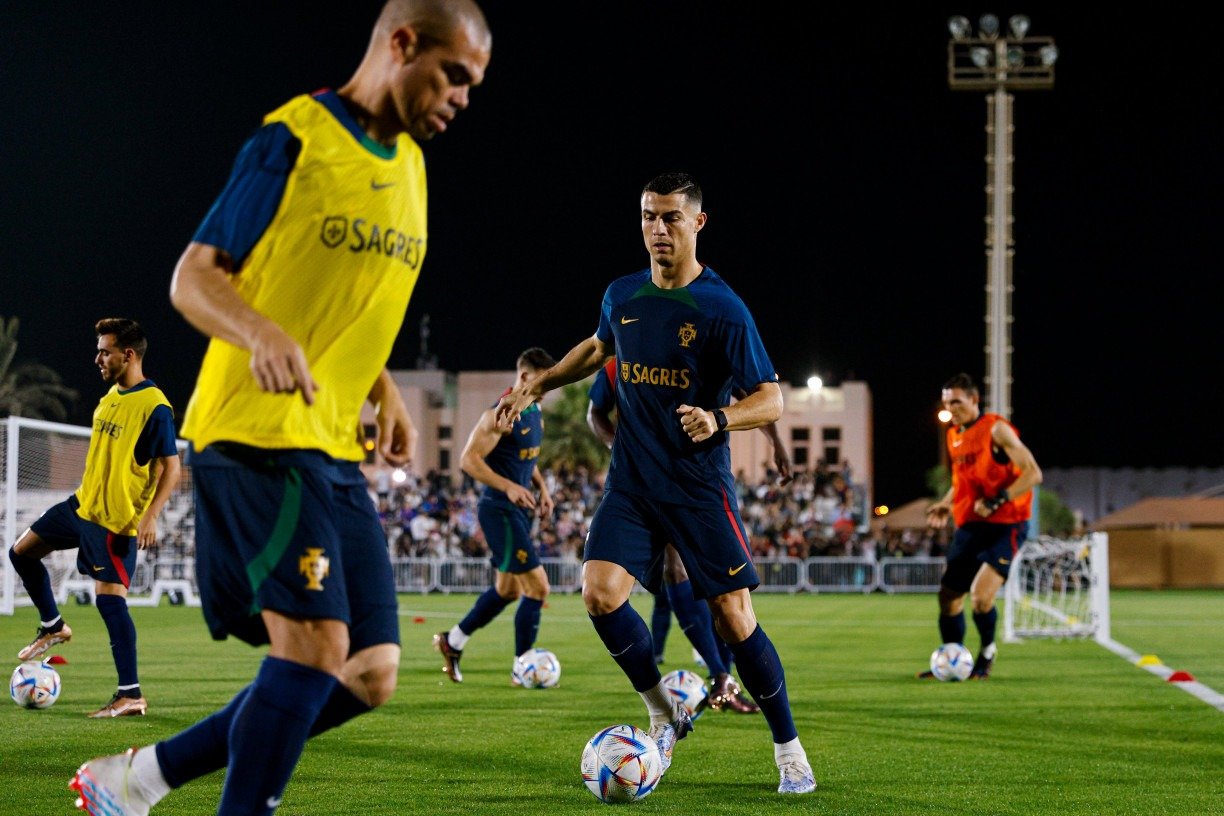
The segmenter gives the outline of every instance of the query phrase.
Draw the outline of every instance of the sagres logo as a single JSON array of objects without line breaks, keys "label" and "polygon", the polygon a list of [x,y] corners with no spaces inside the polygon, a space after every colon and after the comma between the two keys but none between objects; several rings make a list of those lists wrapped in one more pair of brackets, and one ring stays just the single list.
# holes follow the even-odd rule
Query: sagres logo
[{"label": "sagres logo", "polygon": [[697,335],[696,329],[692,323],[685,323],[678,332],[680,343],[683,347],[688,348]]},{"label": "sagres logo", "polygon": [[653,385],[659,385],[686,389],[690,387],[690,376],[687,368],[679,369],[650,366],[638,363],[622,361],[620,365],[620,376],[622,381],[631,385],[642,383]]},{"label": "sagres logo", "polygon": [[346,217],[341,216],[326,217],[322,225],[321,236],[322,241],[327,247],[332,248],[340,245],[344,240],[346,236],[348,222]]},{"label": "sagres logo", "polygon": [[376,224],[365,218],[354,218],[350,221],[346,216],[328,216],[323,220],[320,236],[321,242],[331,250],[342,247],[353,253],[374,253],[397,260],[414,269],[419,268],[425,251],[425,239],[405,233],[391,226]]},{"label": "sagres logo", "polygon": [[324,554],[324,548],[308,548],[304,549],[306,554],[299,558],[299,572],[306,577],[306,589],[317,591],[323,591],[322,580],[328,576],[330,571],[330,560]]}]

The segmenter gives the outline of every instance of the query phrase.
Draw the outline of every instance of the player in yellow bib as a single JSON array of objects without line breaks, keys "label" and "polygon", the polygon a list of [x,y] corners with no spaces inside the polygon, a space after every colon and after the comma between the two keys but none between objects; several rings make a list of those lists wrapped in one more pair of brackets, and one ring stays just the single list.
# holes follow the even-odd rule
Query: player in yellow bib
[{"label": "player in yellow bib", "polygon": [[96,323],[97,351],[95,361],[105,382],[112,384],[94,411],[90,443],[80,487],[65,500],[51,507],[27,530],[10,551],[10,558],[41,618],[35,639],[17,654],[20,660],[37,659],[54,646],[72,639],[72,631],[60,614],[43,559],[54,550],[78,548],[77,571],[95,580],[95,603],[106,625],[118,678],[117,689],[109,702],[88,716],[102,719],[145,714],[149,706],[142,692],[137,671],[137,634],[125,600],[139,550],[156,542],[156,519],[182,478],[171,405],[160,389],[143,374],[143,360],[148,344],[144,331],[133,319],[107,318]]},{"label": "player in yellow bib", "polygon": [[238,156],[229,181],[179,261],[171,288],[171,301],[191,324],[211,338],[184,421],[196,498],[197,574],[205,619],[214,638],[234,637],[269,648],[252,683],[223,708],[183,732],[153,745],[85,763],[71,782],[90,814],[143,814],[172,789],[228,765],[217,814],[271,813],[276,809],[308,738],[382,705],[394,692],[400,655],[397,600],[386,541],[359,465],[364,456],[360,412],[366,399],[377,409],[378,451],[392,465],[408,464],[417,434],[386,366],[426,251],[426,178],[420,143],[447,129],[484,77],[493,46],[487,21],[474,0],[390,0],[383,5],[363,60],[347,84],[296,98],[269,114]]}]

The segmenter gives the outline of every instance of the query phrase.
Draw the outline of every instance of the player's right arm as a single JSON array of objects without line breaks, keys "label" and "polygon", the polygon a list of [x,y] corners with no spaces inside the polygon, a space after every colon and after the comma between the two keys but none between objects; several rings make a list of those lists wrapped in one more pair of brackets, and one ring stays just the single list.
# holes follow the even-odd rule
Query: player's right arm
[{"label": "player's right arm", "polygon": [[517,384],[509,393],[502,397],[495,409],[495,419],[499,427],[507,429],[520,412],[549,391],[586,377],[601,367],[614,353],[613,346],[593,335],[572,348],[559,362],[525,382]]},{"label": "player's right arm", "polygon": [[262,390],[270,392],[300,392],[307,403],[312,405],[317,384],[311,376],[303,350],[279,325],[253,309],[239,296],[232,282],[253,247],[258,242],[278,209],[288,179],[300,152],[300,143],[284,124],[274,123],[260,127],[242,147],[225,186],[176,265],[171,285],[171,303],[192,325],[207,336],[220,339],[251,352],[250,370]]},{"label": "player's right arm", "polygon": [[480,419],[470,434],[461,455],[460,466],[465,473],[483,484],[503,492],[511,502],[521,507],[533,509],[536,505],[536,500],[531,490],[495,472],[486,462],[486,458],[494,449],[506,431],[498,427],[494,408],[483,412]]}]

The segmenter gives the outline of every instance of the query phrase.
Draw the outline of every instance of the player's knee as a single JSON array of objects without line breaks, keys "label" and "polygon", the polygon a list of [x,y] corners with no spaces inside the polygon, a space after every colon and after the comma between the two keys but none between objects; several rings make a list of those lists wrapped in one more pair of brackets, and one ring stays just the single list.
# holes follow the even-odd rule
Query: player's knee
[{"label": "player's knee", "polygon": [[974,614],[984,614],[990,612],[994,605],[994,596],[987,596],[979,597],[975,595],[973,599],[972,608]]},{"label": "player's knee", "polygon": [[374,709],[390,700],[397,688],[397,666],[379,666],[369,671],[364,679],[367,696],[366,702]]},{"label": "player's knee", "polygon": [[582,593],[584,604],[589,615],[596,616],[608,614],[617,610],[624,602],[611,593],[595,585],[584,583]]}]

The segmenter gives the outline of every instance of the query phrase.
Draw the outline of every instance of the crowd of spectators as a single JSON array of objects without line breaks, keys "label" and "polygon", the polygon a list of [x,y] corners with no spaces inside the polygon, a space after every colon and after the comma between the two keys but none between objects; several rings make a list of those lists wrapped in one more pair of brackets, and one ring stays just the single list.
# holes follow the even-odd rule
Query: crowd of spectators
[{"label": "crowd of spectators", "polygon": [[[820,462],[810,471],[798,471],[787,485],[779,485],[775,473],[768,472],[761,483],[750,483],[741,471],[736,478],[737,498],[755,558],[842,556],[877,558],[944,554],[945,537],[932,531],[873,529],[862,487],[853,483],[849,468],[831,469]],[[448,475],[433,471],[422,476],[403,471],[399,482],[388,469],[372,478],[371,488],[392,557],[441,558],[484,558],[489,554],[476,513],[481,486],[468,477],[455,484]],[[602,474],[579,468],[544,471],[555,506],[550,518],[537,523],[536,536],[541,557],[580,561],[586,534],[603,492]],[[162,518],[168,527],[147,557],[174,562],[192,554],[193,522],[188,493],[169,503]]]},{"label": "crowd of spectators", "polygon": [[[740,472],[736,481],[737,498],[755,557],[867,556],[872,558],[944,554],[937,538],[910,530],[873,534],[865,516],[868,512],[862,488],[851,481],[849,469],[831,470],[821,463],[810,472],[800,471],[783,487],[771,472],[760,484],[750,484]],[[406,474],[400,483],[380,475],[372,487],[392,555],[431,558],[485,557],[488,552],[475,514],[480,486],[468,478],[456,485],[445,475],[433,471],[422,477]],[[537,540],[541,556],[580,561],[588,526],[602,496],[602,474],[581,468],[544,471],[555,506],[552,516],[537,525]]]}]

